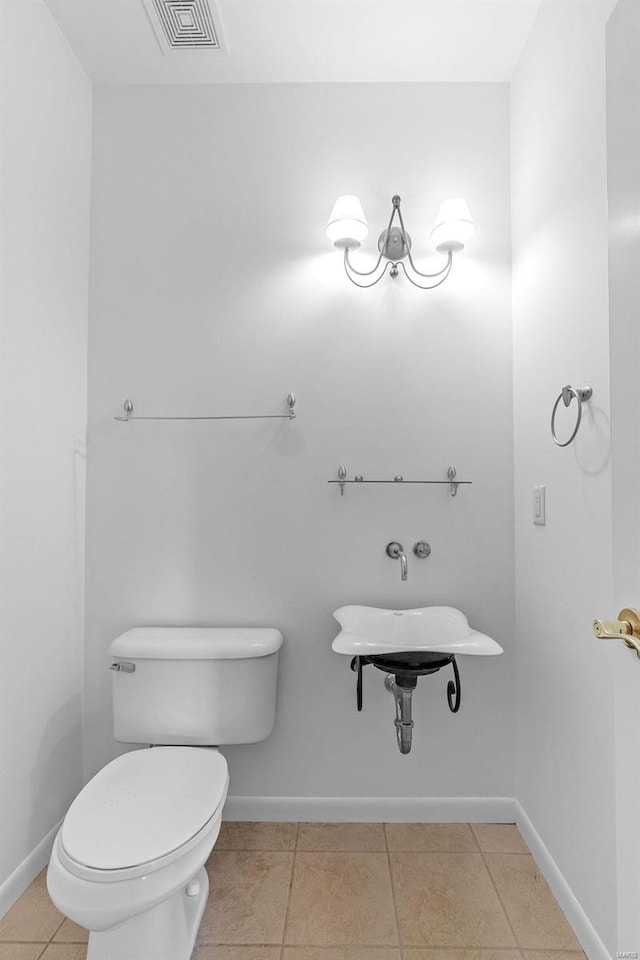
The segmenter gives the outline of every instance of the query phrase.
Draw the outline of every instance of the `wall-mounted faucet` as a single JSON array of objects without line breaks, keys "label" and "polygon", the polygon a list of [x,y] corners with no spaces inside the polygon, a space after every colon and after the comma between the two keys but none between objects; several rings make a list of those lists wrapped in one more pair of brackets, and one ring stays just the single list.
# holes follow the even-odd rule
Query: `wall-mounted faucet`
[{"label": "wall-mounted faucet", "polygon": [[406,582],[408,574],[408,569],[407,558],[404,552],[403,546],[399,543],[394,541],[387,544],[386,551],[387,556],[393,559],[399,559],[401,567],[401,580]]}]

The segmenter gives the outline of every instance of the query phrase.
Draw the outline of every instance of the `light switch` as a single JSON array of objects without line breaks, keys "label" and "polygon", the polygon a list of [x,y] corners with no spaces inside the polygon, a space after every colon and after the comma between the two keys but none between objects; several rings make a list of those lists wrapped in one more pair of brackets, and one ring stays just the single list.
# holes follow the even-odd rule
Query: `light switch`
[{"label": "light switch", "polygon": [[546,517],[545,494],[546,490],[545,486],[537,486],[533,488],[533,523],[536,525],[546,525]]}]

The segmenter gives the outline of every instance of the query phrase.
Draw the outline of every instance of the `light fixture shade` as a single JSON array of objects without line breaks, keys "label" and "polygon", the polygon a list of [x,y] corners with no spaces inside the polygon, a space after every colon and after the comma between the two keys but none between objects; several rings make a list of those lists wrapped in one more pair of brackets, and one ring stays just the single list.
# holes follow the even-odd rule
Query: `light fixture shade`
[{"label": "light fixture shade", "polygon": [[467,241],[471,238],[475,231],[475,224],[465,200],[461,198],[450,198],[441,204],[433,229],[430,236],[438,252],[453,253],[461,251]]},{"label": "light fixture shade", "polygon": [[335,203],[326,227],[326,234],[333,244],[338,247],[359,247],[368,234],[368,226],[361,203],[358,197],[353,195],[346,195],[338,198]]}]

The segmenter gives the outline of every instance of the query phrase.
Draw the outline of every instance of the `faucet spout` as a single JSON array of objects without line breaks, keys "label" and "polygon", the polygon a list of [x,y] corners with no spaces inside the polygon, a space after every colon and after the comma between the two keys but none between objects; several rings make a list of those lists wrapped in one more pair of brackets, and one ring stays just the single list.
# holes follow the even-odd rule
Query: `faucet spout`
[{"label": "faucet spout", "polygon": [[401,571],[401,580],[406,582],[408,575],[408,565],[407,558],[402,545],[397,542],[390,542],[386,548],[386,553],[391,559],[400,559]]}]

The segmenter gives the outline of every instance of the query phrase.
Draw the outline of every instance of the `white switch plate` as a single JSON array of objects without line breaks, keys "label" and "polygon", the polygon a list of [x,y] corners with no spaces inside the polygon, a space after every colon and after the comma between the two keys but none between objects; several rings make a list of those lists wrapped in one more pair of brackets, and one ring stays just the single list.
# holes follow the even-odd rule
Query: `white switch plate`
[{"label": "white switch plate", "polygon": [[546,525],[546,506],[545,501],[546,487],[544,486],[537,486],[533,488],[533,521],[534,525]]}]

